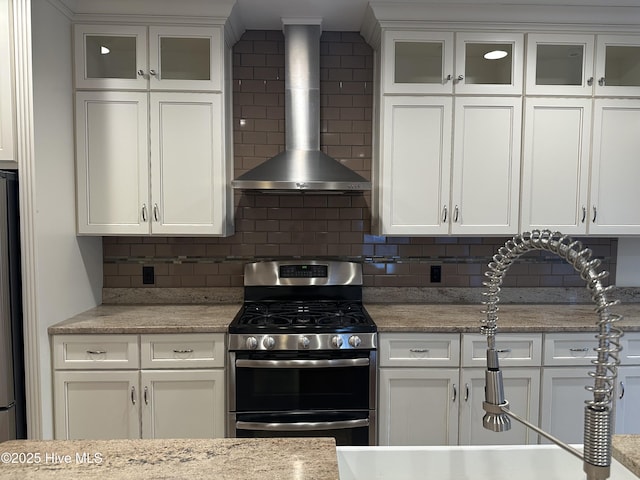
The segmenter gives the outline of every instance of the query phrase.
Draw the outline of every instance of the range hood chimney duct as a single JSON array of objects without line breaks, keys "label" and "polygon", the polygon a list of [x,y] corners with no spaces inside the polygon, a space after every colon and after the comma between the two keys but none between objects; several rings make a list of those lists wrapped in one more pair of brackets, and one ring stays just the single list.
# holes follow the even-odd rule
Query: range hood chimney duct
[{"label": "range hood chimney duct", "polygon": [[320,25],[284,23],[285,47],[285,102],[286,150],[261,164],[232,181],[233,189],[256,190],[266,193],[303,193],[308,190],[323,193],[340,193],[357,192],[371,189],[371,183],[338,161],[320,151]]}]

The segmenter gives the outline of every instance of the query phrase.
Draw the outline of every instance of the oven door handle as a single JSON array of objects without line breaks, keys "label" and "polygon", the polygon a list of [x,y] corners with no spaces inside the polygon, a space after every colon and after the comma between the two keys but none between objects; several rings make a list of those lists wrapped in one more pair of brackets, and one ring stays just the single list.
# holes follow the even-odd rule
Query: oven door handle
[{"label": "oven door handle", "polygon": [[280,360],[263,360],[241,359],[236,359],[235,364],[237,368],[321,368],[342,367],[369,366],[370,362],[369,358],[355,358],[353,359],[330,359],[314,360],[302,359]]},{"label": "oven door handle", "polygon": [[369,419],[363,419],[348,420],[331,422],[295,422],[291,423],[285,422],[276,422],[272,423],[266,422],[254,422],[236,421],[236,430],[282,431],[302,431],[325,430],[356,428],[365,427],[369,427]]}]

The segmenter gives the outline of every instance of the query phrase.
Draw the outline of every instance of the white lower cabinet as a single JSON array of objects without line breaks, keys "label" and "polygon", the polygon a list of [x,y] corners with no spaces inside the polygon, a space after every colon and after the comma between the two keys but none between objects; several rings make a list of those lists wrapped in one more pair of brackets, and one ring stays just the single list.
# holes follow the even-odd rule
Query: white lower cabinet
[{"label": "white lower cabinet", "polygon": [[[456,334],[389,334],[380,334],[380,385],[378,421],[380,445],[443,445],[520,444],[536,443],[537,437],[518,425],[513,425],[512,431],[501,433],[490,432],[482,427],[485,376],[485,368],[476,368],[477,360],[475,355],[480,335],[462,335],[463,352],[470,353],[461,361],[464,368],[460,368],[460,336]],[[540,372],[539,365],[541,341],[541,334],[511,336],[506,334],[498,337],[506,365],[503,369],[505,394],[515,412],[535,423],[539,416]],[[508,366],[510,361],[517,365],[527,365],[527,357],[532,362],[538,362],[538,366]]]},{"label": "white lower cabinet", "polygon": [[624,366],[619,369],[618,378],[615,431],[618,434],[632,434],[636,435],[640,434],[640,415],[638,407],[640,404],[640,366]]},{"label": "white lower cabinet", "polygon": [[166,334],[160,335],[63,335],[53,337],[54,363],[54,419],[56,439],[166,438],[211,438],[224,436],[224,334]]}]

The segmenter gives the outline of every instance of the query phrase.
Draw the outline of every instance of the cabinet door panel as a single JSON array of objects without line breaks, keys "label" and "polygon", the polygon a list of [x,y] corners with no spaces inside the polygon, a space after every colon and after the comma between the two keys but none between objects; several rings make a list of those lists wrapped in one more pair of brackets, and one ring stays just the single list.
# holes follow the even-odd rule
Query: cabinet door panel
[{"label": "cabinet door panel", "polygon": [[619,368],[618,377],[616,412],[616,423],[615,434],[640,434],[640,414],[638,408],[640,404],[640,367],[636,366],[630,367],[624,366]]},{"label": "cabinet door panel", "polygon": [[458,369],[445,369],[411,368],[405,369],[385,368],[380,370],[379,425],[379,445],[456,445],[458,440],[458,406],[457,389]]},{"label": "cabinet door panel", "polygon": [[640,43],[637,36],[617,35],[598,35],[596,50],[596,77],[595,94],[601,96],[640,96]]},{"label": "cabinet door panel", "polygon": [[5,0],[1,0],[0,3],[0,161],[7,161],[16,160],[14,149],[14,129],[13,95],[12,76],[13,69],[11,62],[12,57],[11,52],[10,17],[9,6],[11,2]]},{"label": "cabinet door panel", "polygon": [[75,25],[74,30],[75,72],[75,88],[109,88],[113,89],[146,90],[148,86],[147,73],[147,28],[142,26],[92,25]]},{"label": "cabinet door panel", "polygon": [[137,387],[139,375],[137,371],[56,371],[54,375],[55,415],[55,439],[117,439],[140,438],[140,424]]},{"label": "cabinet door panel", "polygon": [[143,210],[149,199],[148,142],[148,117],[147,94],[131,92],[79,92],[76,96],[76,118],[78,213],[78,233],[83,234],[139,234],[148,233],[148,227]]},{"label": "cabinet door panel", "polygon": [[589,233],[611,235],[640,234],[640,192],[637,181],[640,177],[640,163],[636,155],[640,150],[640,100],[615,100],[595,99],[594,132],[591,189],[591,209],[592,223],[589,228]]},{"label": "cabinet door panel", "polygon": [[527,98],[526,105],[524,137],[521,212],[521,231],[547,228],[560,231],[567,234],[586,233],[588,216],[587,207],[591,111],[591,100],[573,99],[537,99]]},{"label": "cabinet door panel", "polygon": [[[543,369],[541,416],[540,428],[567,443],[579,444],[583,443],[584,408],[584,401],[592,398],[591,394],[585,390],[585,386],[593,384],[587,373],[592,368],[582,367],[552,367]],[[545,439],[541,438],[541,443],[551,443]]]},{"label": "cabinet door panel", "polygon": [[518,231],[520,155],[521,98],[458,98],[456,102],[453,165],[451,234],[514,234]]},{"label": "cabinet door panel", "polygon": [[189,93],[155,93],[151,93],[151,142],[153,146],[151,162],[152,188],[152,234],[220,234],[223,228],[224,220],[219,212],[226,211],[219,206],[225,201],[224,193],[227,183],[221,158],[223,154],[221,119],[221,94]]},{"label": "cabinet door panel", "polygon": [[[496,445],[537,443],[537,435],[513,420],[511,424],[511,429],[505,432],[495,432],[485,429],[482,424],[482,419],[485,413],[481,403],[485,400],[485,369],[462,369],[461,386],[460,419],[460,444],[473,445]],[[509,401],[511,410],[518,415],[533,423],[537,423],[539,412],[540,368],[504,368],[502,371],[504,380],[505,398]]]},{"label": "cabinet door panel", "polygon": [[224,436],[224,370],[182,370],[178,371],[164,370],[143,370],[141,376],[142,400],[142,438],[215,438]]},{"label": "cabinet door panel", "polygon": [[415,98],[403,97],[384,98],[384,121],[381,202],[381,217],[382,235],[423,235],[441,233],[447,233],[447,225],[444,212],[449,193],[451,121],[451,99],[446,97]]}]

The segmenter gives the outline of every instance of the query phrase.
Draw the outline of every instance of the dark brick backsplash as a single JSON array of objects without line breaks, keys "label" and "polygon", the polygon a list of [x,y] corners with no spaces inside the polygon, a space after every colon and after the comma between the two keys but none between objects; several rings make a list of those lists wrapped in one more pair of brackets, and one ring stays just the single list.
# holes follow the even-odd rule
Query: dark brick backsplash
[{"label": "dark brick backsplash", "polygon": [[[487,264],[494,253],[507,239],[499,237],[384,237],[371,234],[371,197],[369,193],[358,195],[268,195],[235,193],[235,234],[227,238],[207,237],[104,237],[104,287],[225,287],[242,285],[243,264],[257,260],[319,257],[363,262],[366,286],[414,287],[472,287],[481,285]],[[373,83],[373,52],[357,32],[323,32],[321,40],[321,149],[367,178],[371,178]],[[281,31],[247,31],[233,49],[233,112],[235,177],[285,149],[284,103],[284,37]],[[570,268],[550,254],[527,254],[511,268],[504,286],[521,287],[573,287],[585,284]],[[591,248],[615,279],[617,239],[584,238],[583,242]],[[155,266],[155,285],[142,285],[142,266]],[[442,283],[430,284],[430,266],[442,265]]]}]

